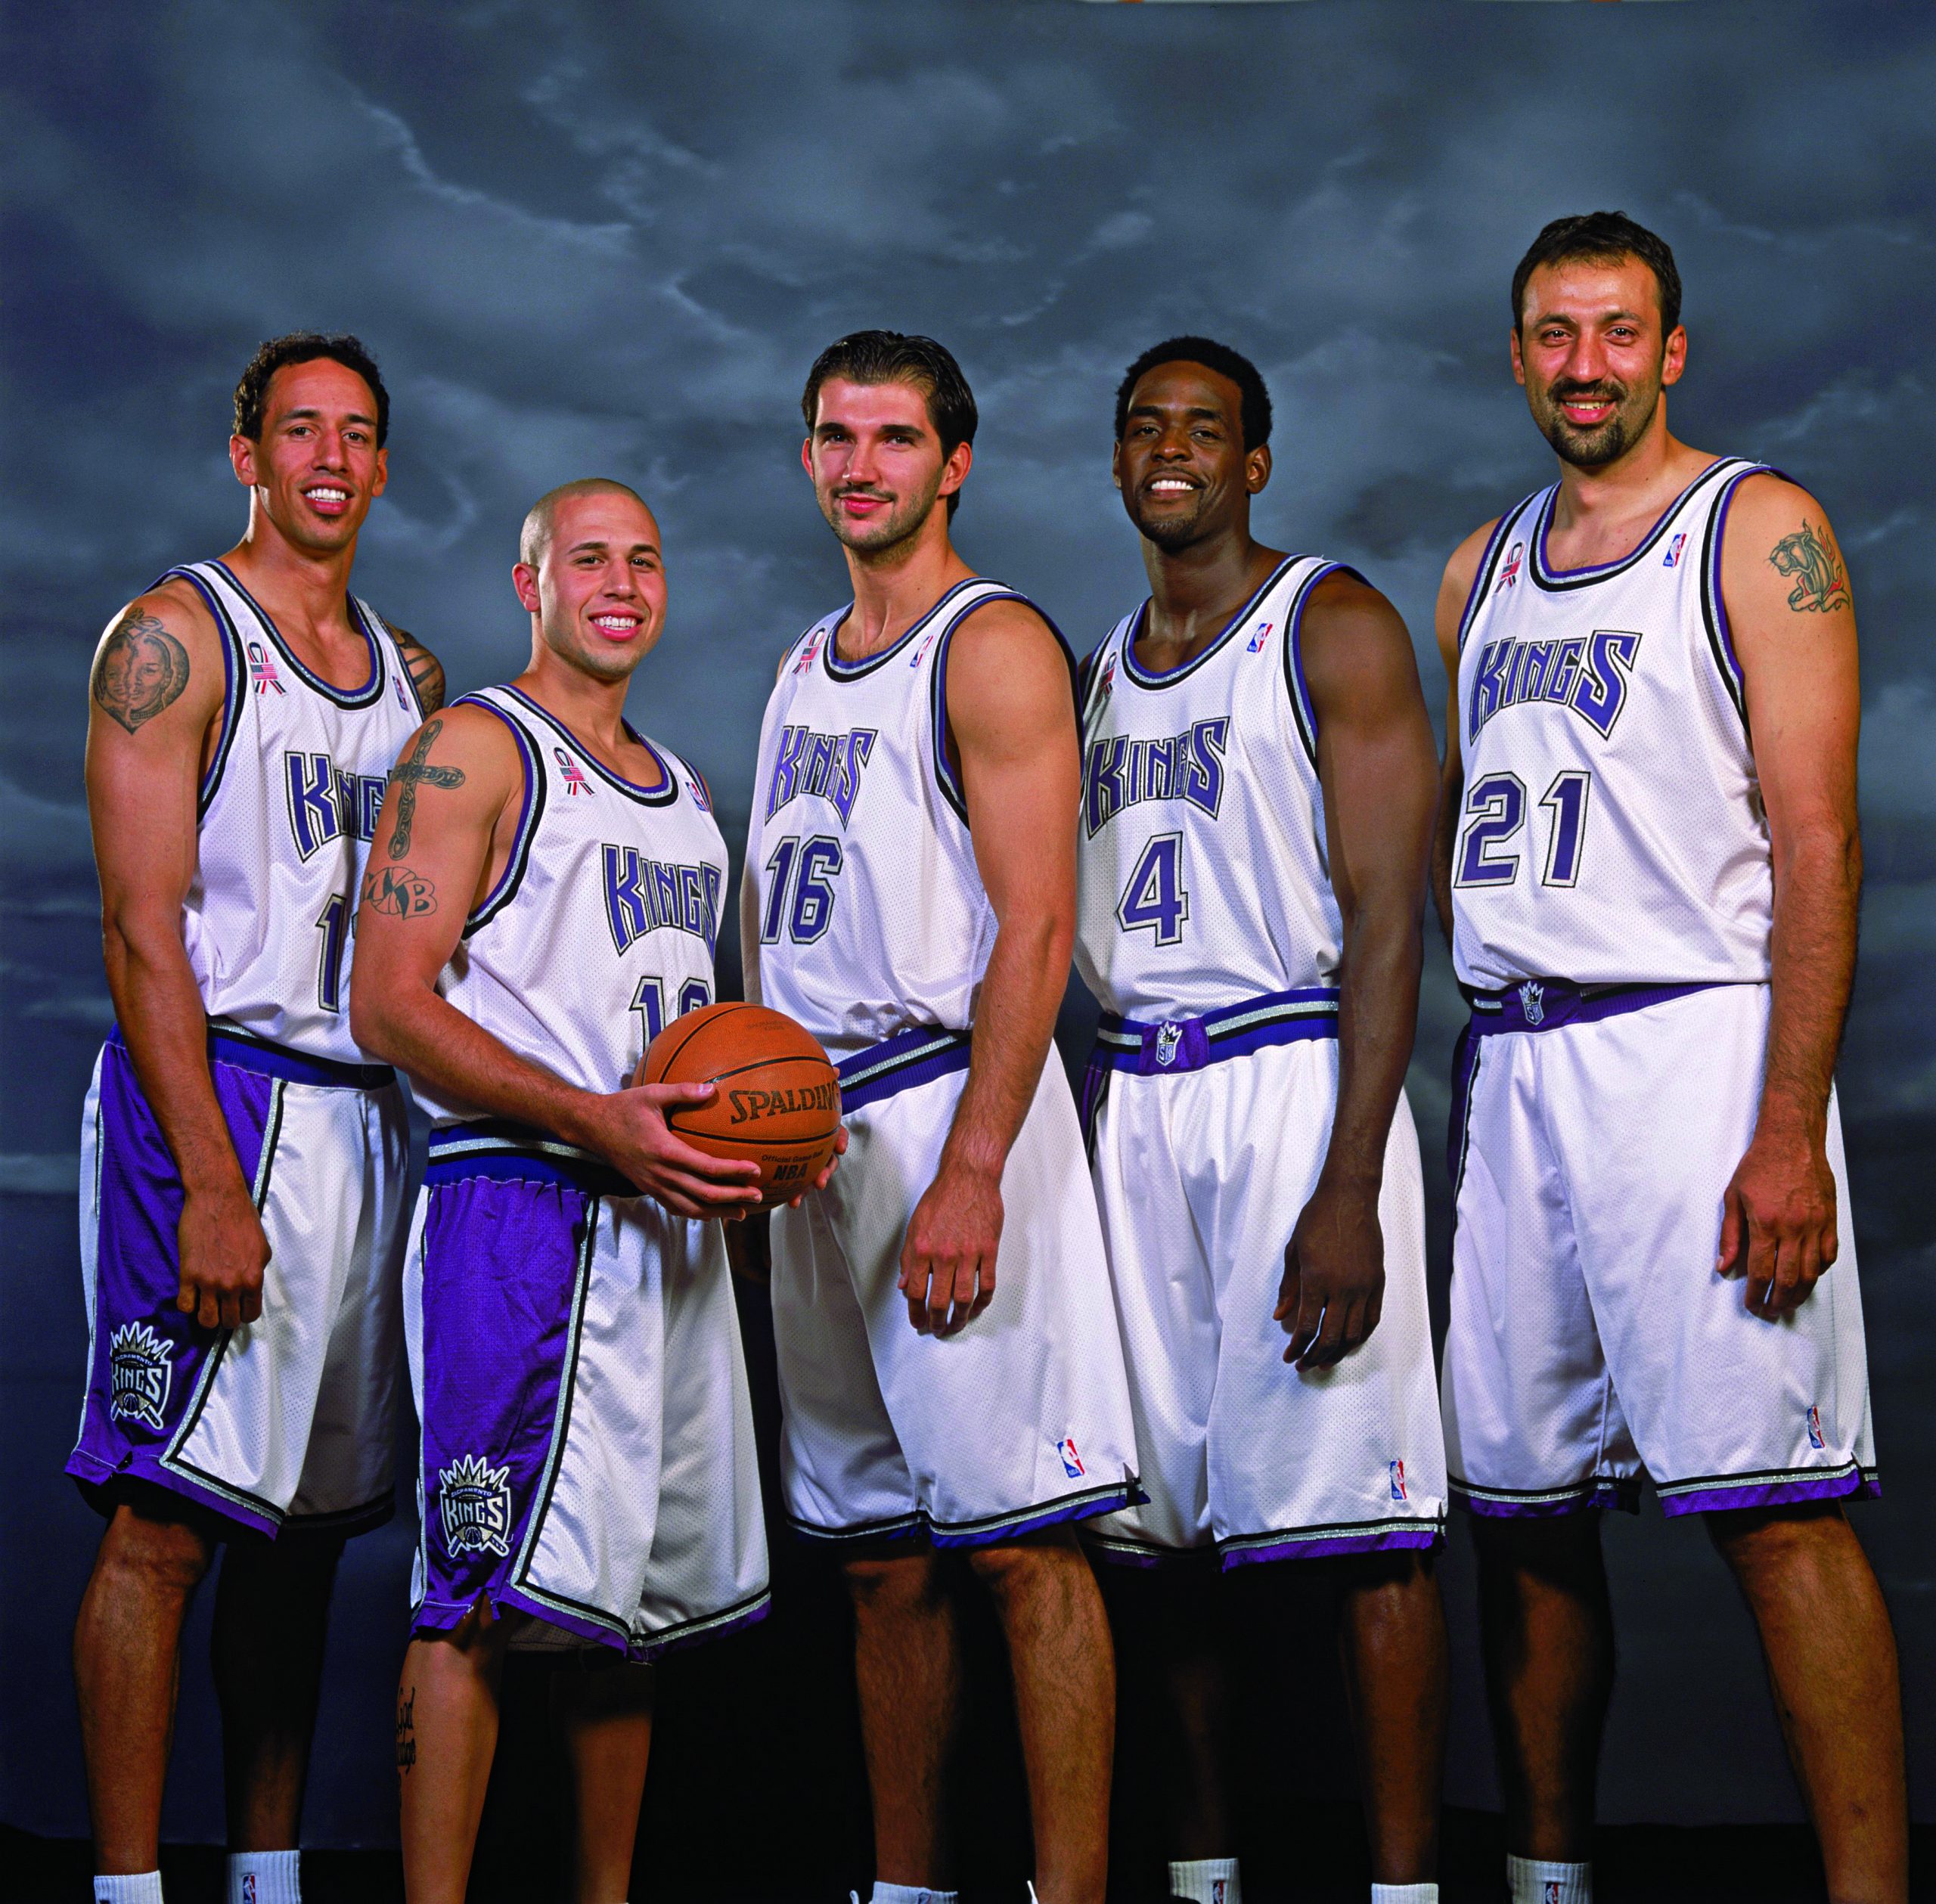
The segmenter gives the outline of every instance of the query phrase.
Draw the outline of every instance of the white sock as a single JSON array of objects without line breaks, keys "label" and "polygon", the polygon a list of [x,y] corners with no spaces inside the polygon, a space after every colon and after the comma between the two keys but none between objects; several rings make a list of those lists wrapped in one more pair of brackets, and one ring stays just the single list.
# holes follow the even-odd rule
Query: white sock
[{"label": "white sock", "polygon": [[1371,1904],[1439,1904],[1439,1887],[1436,1881],[1398,1884],[1382,1884],[1374,1882],[1371,1887]]},{"label": "white sock", "polygon": [[1592,1866],[1588,1862],[1574,1863],[1526,1859],[1508,1854],[1507,1873],[1511,1904],[1592,1904]]},{"label": "white sock", "polygon": [[958,1904],[959,1893],[954,1890],[946,1890],[926,1887],[898,1885],[876,1880],[870,1904]]},{"label": "white sock", "polygon": [[158,1869],[145,1874],[115,1876],[96,1875],[92,1879],[94,1904],[164,1904],[160,1874]]},{"label": "white sock", "polygon": [[294,1849],[275,1851],[232,1853],[228,1856],[228,1904],[300,1904],[299,1871],[299,1852]]},{"label": "white sock", "polygon": [[1170,1862],[1168,1866],[1170,1890],[1173,1899],[1187,1900],[1187,1904],[1242,1904],[1238,1859],[1230,1858]]}]

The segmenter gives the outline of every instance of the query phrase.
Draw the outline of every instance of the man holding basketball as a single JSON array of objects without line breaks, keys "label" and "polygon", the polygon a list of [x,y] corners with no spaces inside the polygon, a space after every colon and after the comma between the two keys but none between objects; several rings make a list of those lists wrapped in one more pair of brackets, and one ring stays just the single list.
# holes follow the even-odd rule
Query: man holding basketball
[{"label": "man holding basketball", "polygon": [[858,1689],[876,1828],[877,1904],[945,1899],[941,1794],[959,1685],[959,1654],[937,1552],[957,1548],[991,1592],[1010,1648],[1043,1904],[1103,1897],[1114,1705],[1114,1660],[1099,1593],[1069,1524],[1137,1499],[1127,1381],[1080,1134],[1064,1075],[1047,1057],[1073,941],[1078,756],[1069,657],[1051,625],[1015,591],[978,577],[951,546],[948,524],[971,462],[975,404],[953,357],[932,340],[870,330],[839,340],[817,360],[805,386],[804,467],[846,556],[854,603],[814,624],[787,650],[764,721],[743,895],[742,945],[749,996],[799,1019],[839,1062],[851,1149],[831,1187],[773,1220],[773,1283],[787,1512],[796,1528],[842,1552],[855,1611]]},{"label": "man holding basketball", "polygon": [[709,1099],[712,1085],[631,1085],[646,1046],[667,1018],[708,1003],[726,855],[700,777],[622,718],[629,677],[660,637],[667,599],[658,527],[640,498],[618,482],[588,479],[548,493],[527,515],[513,581],[533,628],[530,665],[512,683],[463,697],[417,730],[392,774],[362,892],[351,1012],[358,1038],[406,1070],[436,1121],[405,1270],[406,1334],[422,1431],[422,1532],[396,1728],[406,1884],[411,1904],[458,1904],[464,1896],[496,1737],[498,1678],[507,1643],[609,1649],[614,1671],[559,1678],[579,1800],[579,1904],[617,1904],[625,1897],[650,1733],[650,1678],[632,1662],[763,1616],[768,1572],[749,1397],[721,1232],[709,1221],[758,1202],[757,1164],[715,1159],[668,1130],[668,1108]]}]

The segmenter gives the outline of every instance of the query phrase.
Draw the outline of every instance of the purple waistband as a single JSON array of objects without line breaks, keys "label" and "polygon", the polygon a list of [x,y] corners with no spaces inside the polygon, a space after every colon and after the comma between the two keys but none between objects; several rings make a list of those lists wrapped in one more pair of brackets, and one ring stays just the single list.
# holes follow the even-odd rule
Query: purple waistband
[{"label": "purple waistband", "polygon": [[1477,1037],[1503,1032],[1550,1031],[1571,1024],[1587,1024],[1667,1002],[1730,981],[1710,981],[1674,984],[1621,984],[1581,986],[1563,979],[1531,979],[1495,991],[1469,991],[1466,995],[1472,1013],[1470,1030]]},{"label": "purple waistband", "polygon": [[[305,1053],[234,1028],[209,1025],[207,1034],[208,1059],[289,1083],[371,1091],[393,1085],[396,1073],[389,1066],[349,1062]],[[126,1053],[129,1048],[118,1023],[110,1026],[107,1042]]]},{"label": "purple waistband", "polygon": [[851,1112],[918,1085],[969,1068],[972,1033],[925,1026],[914,1028],[850,1056],[838,1064],[842,1114]]},{"label": "purple waistband", "polygon": [[1090,1065],[1147,1076],[1190,1071],[1272,1046],[1297,1041],[1336,1037],[1340,992],[1334,987],[1319,987],[1262,995],[1197,1016],[1145,1023],[1104,1012],[1100,1019]]}]

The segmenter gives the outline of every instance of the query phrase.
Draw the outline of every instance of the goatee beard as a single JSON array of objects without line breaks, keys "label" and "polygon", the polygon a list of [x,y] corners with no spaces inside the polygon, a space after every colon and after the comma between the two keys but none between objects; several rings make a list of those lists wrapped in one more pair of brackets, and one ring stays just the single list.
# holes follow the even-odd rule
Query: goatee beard
[{"label": "goatee beard", "polygon": [[1630,443],[1624,418],[1618,413],[1595,429],[1584,433],[1575,430],[1556,414],[1546,429],[1547,439],[1562,460],[1583,470],[1605,467],[1624,454]]}]

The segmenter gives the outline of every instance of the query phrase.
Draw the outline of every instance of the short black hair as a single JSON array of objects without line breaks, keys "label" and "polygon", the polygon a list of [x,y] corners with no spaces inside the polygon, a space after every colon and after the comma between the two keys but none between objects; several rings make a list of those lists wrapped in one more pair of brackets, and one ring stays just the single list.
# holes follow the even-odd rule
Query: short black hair
[{"label": "short black hair", "polygon": [[1187,335],[1171,338],[1143,352],[1130,366],[1118,386],[1115,398],[1115,436],[1119,443],[1125,429],[1130,405],[1137,383],[1151,368],[1176,361],[1196,363],[1228,379],[1237,386],[1241,395],[1240,426],[1243,448],[1247,451],[1267,444],[1272,426],[1272,406],[1266,385],[1255,364],[1233,349],[1202,336]]},{"label": "short black hair", "polygon": [[[839,338],[821,352],[810,369],[802,396],[802,417],[810,436],[816,425],[818,398],[825,381],[837,377],[865,385],[906,381],[921,390],[931,423],[939,439],[944,462],[963,442],[972,444],[979,421],[973,395],[956,359],[945,347],[930,336],[869,328]],[[947,498],[951,517],[960,503],[958,489]]]},{"label": "short black hair", "polygon": [[357,336],[345,333],[328,334],[306,330],[263,341],[244,368],[234,392],[233,434],[259,442],[264,425],[264,405],[269,383],[276,371],[290,365],[324,358],[337,361],[362,378],[370,388],[375,400],[377,442],[380,448],[386,445],[389,416],[389,397],[376,362]]},{"label": "short black hair", "polygon": [[1620,211],[1598,211],[1554,219],[1543,228],[1521,260],[1512,277],[1511,293],[1513,324],[1516,334],[1522,329],[1525,289],[1534,271],[1547,265],[1574,260],[1611,261],[1631,256],[1649,267],[1656,281],[1664,338],[1680,323],[1682,284],[1671,248],[1665,240]]}]

